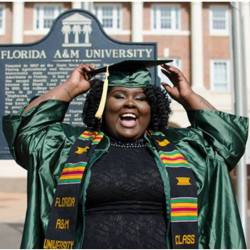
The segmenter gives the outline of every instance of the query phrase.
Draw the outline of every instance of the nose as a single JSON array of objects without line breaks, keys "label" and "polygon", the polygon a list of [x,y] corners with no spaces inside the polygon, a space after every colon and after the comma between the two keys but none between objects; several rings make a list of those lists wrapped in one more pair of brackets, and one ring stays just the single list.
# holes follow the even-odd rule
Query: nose
[{"label": "nose", "polygon": [[124,104],[125,107],[133,108],[137,107],[136,106],[134,99],[132,97],[128,97],[126,100],[126,102]]}]

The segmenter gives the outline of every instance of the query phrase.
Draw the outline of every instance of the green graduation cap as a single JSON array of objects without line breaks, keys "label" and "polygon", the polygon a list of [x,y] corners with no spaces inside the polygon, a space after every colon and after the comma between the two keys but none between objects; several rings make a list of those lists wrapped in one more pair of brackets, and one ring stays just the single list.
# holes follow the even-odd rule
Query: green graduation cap
[{"label": "green graduation cap", "polygon": [[172,62],[172,60],[128,60],[120,62],[110,65],[88,72],[88,76],[91,78],[96,75],[100,73],[105,73],[105,77],[102,94],[99,106],[97,111],[95,115],[96,118],[101,119],[105,106],[107,96],[108,86],[112,86],[132,88],[143,88],[151,84],[152,79],[148,68],[154,67],[158,65],[166,64],[167,63]]}]

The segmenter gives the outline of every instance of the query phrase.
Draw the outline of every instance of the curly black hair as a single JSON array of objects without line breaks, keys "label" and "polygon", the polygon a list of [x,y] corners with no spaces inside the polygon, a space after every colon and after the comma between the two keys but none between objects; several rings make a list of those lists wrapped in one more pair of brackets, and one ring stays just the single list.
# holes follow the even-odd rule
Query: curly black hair
[{"label": "curly black hair", "polygon": [[[143,90],[145,94],[148,102],[151,108],[151,120],[149,125],[149,129],[155,131],[163,131],[168,125],[169,116],[171,112],[170,105],[170,100],[165,90],[163,90],[158,86],[150,85]],[[85,103],[83,109],[83,121],[89,129],[94,130],[100,130],[101,126],[101,122],[99,119],[95,118],[95,114],[98,108],[102,92],[103,81],[97,79],[91,80],[91,88],[87,95]]]}]

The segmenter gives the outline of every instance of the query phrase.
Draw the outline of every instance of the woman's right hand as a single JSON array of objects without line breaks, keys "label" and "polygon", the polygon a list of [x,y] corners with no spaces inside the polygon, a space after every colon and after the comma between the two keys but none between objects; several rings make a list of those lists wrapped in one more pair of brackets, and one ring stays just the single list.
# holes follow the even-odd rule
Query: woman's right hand
[{"label": "woman's right hand", "polygon": [[66,89],[68,93],[71,97],[72,99],[77,96],[88,91],[90,87],[90,83],[88,77],[87,72],[94,70],[94,67],[88,64],[81,64],[73,70],[71,74],[66,81],[62,84]]},{"label": "woman's right hand", "polygon": [[86,92],[90,87],[90,84],[87,73],[88,72],[94,69],[94,67],[90,65],[86,64],[80,64],[79,66],[74,69],[66,81],[49,90],[42,95],[37,98],[36,98],[25,108],[25,112],[38,105],[42,102],[49,100],[60,100],[68,102],[72,101],[75,97],[81,94]]}]

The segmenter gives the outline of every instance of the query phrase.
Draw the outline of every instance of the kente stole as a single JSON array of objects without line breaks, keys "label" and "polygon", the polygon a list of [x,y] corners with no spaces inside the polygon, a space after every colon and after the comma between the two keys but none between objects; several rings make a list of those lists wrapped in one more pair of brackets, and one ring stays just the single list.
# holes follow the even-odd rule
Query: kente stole
[{"label": "kente stole", "polygon": [[[70,150],[69,156],[65,164],[60,177],[51,209],[50,218],[46,233],[43,247],[46,249],[66,249],[74,248],[78,211],[78,203],[80,191],[88,169],[88,162],[95,148],[104,136],[102,132],[89,131],[85,130],[80,136],[73,145]],[[173,144],[168,141],[163,133],[159,132],[153,132],[149,134],[158,152],[161,164],[166,170],[169,178],[170,188],[170,202],[167,201],[166,210],[170,217],[165,219],[170,221],[170,228],[173,248],[198,248],[198,217],[197,190],[193,173],[187,161],[181,153],[175,148]]]},{"label": "kente stole", "polygon": [[198,211],[197,188],[193,172],[188,162],[175,146],[167,140],[165,135],[160,132],[152,132],[151,136],[153,139],[154,144],[159,154],[162,165],[164,166],[168,174],[170,189],[170,203],[169,207],[170,219],[170,226],[172,243],[172,247],[176,249],[182,248],[187,249],[198,248]]}]

